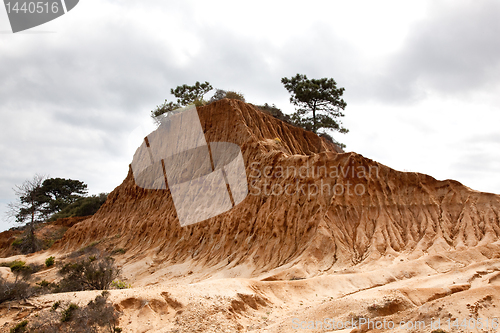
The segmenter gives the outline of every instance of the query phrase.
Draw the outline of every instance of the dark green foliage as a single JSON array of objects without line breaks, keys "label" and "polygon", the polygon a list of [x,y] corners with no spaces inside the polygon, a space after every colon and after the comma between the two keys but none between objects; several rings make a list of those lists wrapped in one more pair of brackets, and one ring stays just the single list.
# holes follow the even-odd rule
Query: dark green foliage
[{"label": "dark green foliage", "polygon": [[292,117],[293,121],[298,125],[306,129],[311,128],[312,131],[316,133],[321,129],[331,129],[345,134],[349,131],[341,125],[339,118],[345,116],[342,112],[346,106],[345,100],[341,99],[345,88],[337,88],[336,83],[333,79],[324,78],[320,79],[308,79],[306,75],[297,74],[294,78],[282,78],[282,82],[287,90],[291,93],[290,102],[298,107],[295,114]]},{"label": "dark green foliage", "polygon": [[81,181],[77,180],[58,178],[45,179],[42,185],[41,190],[46,199],[47,204],[45,208],[45,213],[47,216],[60,211],[77,200],[83,197],[87,192],[87,185]]},{"label": "dark green foliage", "polygon": [[29,219],[35,222],[40,222],[44,220],[49,216],[63,209],[80,198],[86,193],[87,185],[80,181],[76,180],[57,178],[53,178],[47,179],[43,176],[36,175],[32,180],[28,180],[20,186],[15,190],[19,200],[18,204],[11,204],[17,222],[22,223]]},{"label": "dark green foliage", "polygon": [[193,86],[189,86],[185,84],[181,86],[177,86],[175,89],[171,89],[171,93],[177,98],[177,104],[182,105],[180,106],[185,106],[192,103],[198,102],[203,100],[203,96],[208,92],[214,88],[207,82],[201,83],[197,81]]},{"label": "dark green foliage", "polygon": [[57,178],[52,178],[48,179],[44,176],[36,175],[31,180],[27,180],[21,185],[15,187],[16,201],[9,204],[9,215],[14,218],[18,223],[27,225],[25,234],[20,241],[16,241],[14,245],[20,249],[22,253],[32,253],[41,249],[41,242],[36,239],[35,232],[35,224],[44,221],[51,215],[66,207],[80,198],[86,193],[87,185],[80,181],[76,180]]},{"label": "dark green foliage", "polygon": [[43,288],[47,288],[50,287],[51,283],[46,280],[43,280],[40,282],[36,284]]},{"label": "dark green foliage", "polygon": [[57,301],[52,305],[51,310],[52,311],[56,311],[59,307],[61,302],[59,301]]},{"label": "dark green foliage", "polygon": [[28,324],[28,322],[29,321],[25,320],[19,323],[14,327],[10,329],[10,333],[19,333],[26,332],[26,328]]},{"label": "dark green foliage", "polygon": [[79,307],[75,304],[71,303],[68,307],[68,308],[63,311],[61,318],[61,322],[67,322],[71,320],[73,316],[73,314],[78,308]]},{"label": "dark green foliage", "polygon": [[155,109],[151,111],[151,116],[155,122],[155,123],[160,124],[160,121],[158,117],[166,113],[188,105],[193,103],[197,106],[201,106],[207,103],[203,100],[203,96],[209,91],[214,88],[207,82],[201,83],[197,81],[193,86],[189,86],[185,84],[181,86],[177,86],[175,89],[171,89],[171,93],[177,98],[177,102],[168,102],[166,98],[163,104],[158,105]]},{"label": "dark green foliage", "polygon": [[45,261],[45,263],[46,267],[50,267],[54,265],[55,261],[55,258],[52,256],[48,257]]},{"label": "dark green foliage", "polygon": [[73,217],[94,215],[105,202],[107,198],[108,193],[100,193],[102,194],[77,199],[76,201],[69,205],[59,212],[53,215],[48,221],[54,221],[61,218]]},{"label": "dark green foliage", "polygon": [[24,261],[17,260],[12,262],[11,262],[8,267],[10,268],[12,272],[19,272],[25,269],[27,269],[27,266],[26,266]]},{"label": "dark green foliage", "polygon": [[59,292],[77,291],[88,290],[104,290],[109,288],[113,280],[118,277],[120,272],[114,263],[114,259],[110,257],[97,258],[94,256],[73,263],[69,263],[63,266],[59,271],[59,274],[64,278],[59,282],[59,286],[56,291]]},{"label": "dark green foliage", "polygon": [[40,270],[42,266],[34,264],[26,265],[25,262],[21,261],[15,261],[10,263],[10,268],[12,272],[16,277],[16,281],[20,278],[26,281],[30,279],[32,275]]}]

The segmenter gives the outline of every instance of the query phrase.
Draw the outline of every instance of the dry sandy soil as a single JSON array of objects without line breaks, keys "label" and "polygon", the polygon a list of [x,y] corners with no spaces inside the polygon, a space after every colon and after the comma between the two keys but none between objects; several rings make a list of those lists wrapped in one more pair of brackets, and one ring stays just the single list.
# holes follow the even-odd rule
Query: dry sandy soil
[{"label": "dry sandy soil", "polygon": [[[253,267],[217,267],[207,270],[199,267],[194,263],[183,263],[180,267],[156,264],[154,258],[147,256],[126,261],[124,254],[117,262],[123,262],[123,275],[133,288],[111,291],[110,299],[121,313],[120,326],[127,332],[317,332],[333,331],[333,319],[339,332],[375,332],[373,325],[386,328],[379,331],[410,332],[432,332],[440,319],[440,328],[448,332],[493,332],[498,330],[486,328],[486,321],[497,328],[500,303],[500,260],[487,258],[500,250],[497,243],[486,248],[445,253],[438,255],[425,255],[418,259],[410,260],[403,255],[379,260],[369,265],[359,265],[352,268],[304,279],[293,278],[298,268],[280,268],[258,277],[250,277]],[[43,295],[20,303],[3,303],[0,309],[0,326],[5,333],[14,323],[43,311],[48,311],[55,301],[84,305],[97,295],[97,291]],[[40,253],[27,258],[23,257],[7,258],[41,263],[50,253]],[[36,273],[38,279],[54,279],[56,267]],[[341,329],[345,323],[366,323],[357,329]],[[7,268],[1,268],[0,273],[7,278],[13,278]],[[277,280],[276,276],[293,276],[284,280]],[[483,320],[483,329],[478,329],[479,318]],[[56,258],[61,254],[52,253]]]},{"label": "dry sandy soil", "polygon": [[[27,262],[42,262],[52,254],[58,262],[69,253],[96,242],[103,251],[123,253],[115,257],[122,270],[122,279],[133,286],[129,289],[111,291],[110,299],[121,313],[119,326],[128,332],[335,332],[431,332],[440,328],[446,332],[497,332],[500,301],[500,196],[473,190],[453,180],[438,180],[420,173],[400,172],[355,153],[346,153],[328,140],[283,122],[249,104],[225,99],[198,109],[199,119],[207,142],[231,142],[241,147],[251,194],[230,211],[199,223],[180,227],[170,190],[147,190],[136,186],[132,170],[95,215],[74,225],[48,251],[27,257],[1,258],[0,262],[21,258]],[[5,303],[0,306],[0,326],[5,332],[17,322],[48,310],[56,300],[85,304],[99,293],[89,291],[72,293],[43,295],[21,303]],[[288,185],[309,189],[358,189],[358,193],[329,191],[285,194],[266,193],[265,189],[283,189]],[[56,267],[36,273],[38,279],[57,281]],[[291,168],[305,171],[299,175],[278,173]],[[0,268],[3,277],[12,278],[8,268]],[[323,168],[330,173],[317,174]]]}]

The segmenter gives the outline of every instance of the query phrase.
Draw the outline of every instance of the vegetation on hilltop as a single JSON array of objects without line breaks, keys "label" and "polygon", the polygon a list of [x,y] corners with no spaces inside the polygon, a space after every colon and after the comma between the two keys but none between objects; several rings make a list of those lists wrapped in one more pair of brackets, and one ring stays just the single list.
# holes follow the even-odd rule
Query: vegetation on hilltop
[{"label": "vegetation on hilltop", "polygon": [[[274,105],[264,104],[257,107],[264,112],[270,114],[276,118],[295,126],[311,131],[338,145],[342,148],[346,146],[333,139],[327,130],[337,131],[341,133],[348,133],[347,129],[343,127],[339,118],[344,117],[343,111],[348,104],[341,98],[345,88],[337,88],[335,80],[331,78],[313,79],[308,79],[306,75],[299,74],[291,78],[282,78],[281,82],[291,94],[290,102],[299,108],[291,116],[284,113]],[[244,94],[237,92],[217,89],[212,97],[206,100],[202,97],[214,88],[207,81],[203,83],[197,82],[192,86],[180,85],[170,91],[177,98],[177,102],[170,102],[166,100],[151,111],[151,116],[156,123],[160,123],[159,117],[166,113],[191,104],[202,106],[225,98],[245,101]]]}]

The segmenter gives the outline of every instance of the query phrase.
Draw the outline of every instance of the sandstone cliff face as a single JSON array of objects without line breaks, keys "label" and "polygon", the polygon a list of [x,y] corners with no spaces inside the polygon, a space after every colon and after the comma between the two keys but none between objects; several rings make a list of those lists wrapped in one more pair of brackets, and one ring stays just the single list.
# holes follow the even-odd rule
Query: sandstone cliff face
[{"label": "sandstone cliff face", "polygon": [[122,184],[108,196],[108,200],[94,216],[72,227],[55,247],[64,252],[76,249],[100,239],[107,248],[126,248],[129,259],[149,254],[166,265],[190,261],[205,266],[233,267],[243,264],[253,267],[255,275],[279,267],[298,267],[308,275],[387,257],[401,255],[418,257],[427,252],[431,253],[476,246],[480,249],[486,249],[487,245],[498,240],[500,233],[500,196],[474,191],[453,180],[438,181],[427,175],[397,171],[355,153],[343,153],[337,146],[311,133],[289,125],[261,112],[251,105],[235,100],[222,100],[197,109],[207,142],[230,142],[240,145],[243,154],[249,186],[249,194],[243,202],[228,212],[200,223],[184,227],[180,226],[169,190],[145,190],[136,186],[131,171]]}]

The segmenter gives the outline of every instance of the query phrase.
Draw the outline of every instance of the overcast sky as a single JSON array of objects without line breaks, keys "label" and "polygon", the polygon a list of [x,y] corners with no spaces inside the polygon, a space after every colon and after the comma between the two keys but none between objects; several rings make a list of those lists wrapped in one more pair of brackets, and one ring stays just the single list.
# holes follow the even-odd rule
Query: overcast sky
[{"label": "overcast sky", "polygon": [[500,1],[488,1],[400,1],[347,0],[337,1],[176,1],[82,0],[71,12],[55,20],[22,33],[12,34],[5,9],[0,10],[0,231],[12,227],[4,217],[7,203],[14,200],[13,187],[36,174],[81,180],[87,183],[91,194],[112,191],[125,177],[134,152],[141,142],[141,133],[151,127],[150,110],[167,98],[171,101],[170,87],[207,80],[215,87],[243,92],[248,102],[256,104],[273,103],[289,114],[294,110],[280,80],[301,73],[311,78],[332,77],[345,92],[346,105],[344,124],[351,133],[334,135],[336,139],[347,144],[346,151],[354,151],[396,169],[426,173],[438,179],[455,179],[476,190],[500,193]]}]

